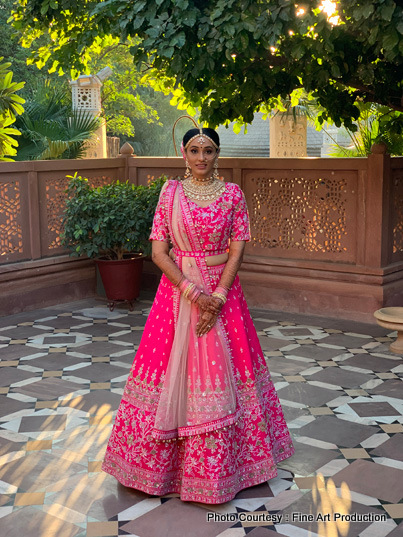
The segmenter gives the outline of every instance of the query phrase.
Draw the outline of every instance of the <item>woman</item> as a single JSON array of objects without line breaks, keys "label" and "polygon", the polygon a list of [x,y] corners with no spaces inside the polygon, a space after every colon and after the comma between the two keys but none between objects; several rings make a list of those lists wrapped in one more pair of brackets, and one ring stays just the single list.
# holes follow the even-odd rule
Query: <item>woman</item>
[{"label": "woman", "polygon": [[[123,395],[107,450],[103,469],[117,478],[122,484],[155,495],[178,493],[183,500],[216,504],[231,500],[241,489],[264,482],[277,475],[276,463],[292,455],[294,451],[281,409],[237,276],[246,242],[250,239],[247,209],[242,190],[235,184],[218,180],[217,161],[219,153],[219,136],[213,129],[188,130],[183,139],[182,150],[188,168],[183,181],[170,180],[164,185],[156,211],[151,236],[153,261],[164,272]],[[169,249],[170,242],[174,245],[170,256]]]}]

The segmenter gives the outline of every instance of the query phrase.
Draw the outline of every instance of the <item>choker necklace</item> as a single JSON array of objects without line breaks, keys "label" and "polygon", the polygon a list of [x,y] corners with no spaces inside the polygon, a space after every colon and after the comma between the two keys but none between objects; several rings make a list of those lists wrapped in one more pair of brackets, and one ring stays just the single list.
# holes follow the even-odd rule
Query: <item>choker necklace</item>
[{"label": "choker necklace", "polygon": [[197,200],[203,201],[207,201],[212,200],[220,196],[225,190],[225,183],[222,181],[213,177],[207,179],[200,182],[194,180],[192,176],[191,177],[182,181],[184,192],[187,198]]}]

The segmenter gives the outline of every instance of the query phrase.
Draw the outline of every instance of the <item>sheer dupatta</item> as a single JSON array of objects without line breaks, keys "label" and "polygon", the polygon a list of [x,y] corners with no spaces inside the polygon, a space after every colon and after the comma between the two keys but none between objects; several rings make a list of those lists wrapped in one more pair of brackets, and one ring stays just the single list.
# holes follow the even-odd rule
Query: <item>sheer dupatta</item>
[{"label": "sheer dupatta", "polygon": [[[231,425],[238,419],[238,409],[232,364],[229,347],[220,316],[210,331],[200,339],[196,335],[196,326],[199,316],[199,309],[182,296],[176,287],[174,292],[175,316],[175,335],[166,373],[161,392],[152,434],[156,438],[163,440],[200,434]],[[175,248],[189,252],[189,256],[179,256],[176,262],[186,278],[208,294],[212,292],[210,280],[204,255],[193,255],[196,251],[200,254],[201,248],[194,226],[187,201],[181,184],[175,183],[167,194],[167,209],[169,230]]]}]

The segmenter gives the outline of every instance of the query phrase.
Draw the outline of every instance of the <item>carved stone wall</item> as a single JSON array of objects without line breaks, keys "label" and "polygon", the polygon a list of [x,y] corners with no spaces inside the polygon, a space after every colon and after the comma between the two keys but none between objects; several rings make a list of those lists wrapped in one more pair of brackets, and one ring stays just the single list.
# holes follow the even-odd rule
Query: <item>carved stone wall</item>
[{"label": "carved stone wall", "polygon": [[250,254],[263,255],[265,250],[277,250],[271,253],[267,251],[267,255],[301,257],[312,257],[322,259],[338,257],[343,260],[352,259],[355,255],[354,177],[350,174],[334,176],[330,173],[315,177],[293,177],[280,173],[264,177],[257,172],[248,179],[247,196],[249,203],[253,250],[249,248]]},{"label": "carved stone wall", "polygon": [[400,170],[396,170],[393,176],[392,185],[392,218],[393,240],[393,260],[397,261],[398,260],[403,259],[403,174]]},{"label": "carved stone wall", "polygon": [[[60,234],[62,230],[62,219],[65,207],[66,191],[68,184],[68,179],[65,177],[54,179],[46,179],[44,183],[45,185],[46,213],[44,216],[47,224],[47,228],[46,232],[43,236],[45,240],[42,246],[43,250],[53,250],[62,248],[61,243]],[[89,177],[89,184],[93,187],[98,187],[111,182],[113,178],[105,176]]]},{"label": "carved stone wall", "polygon": [[14,182],[1,182],[0,185],[0,262],[4,261],[1,258],[6,259],[11,254],[23,254],[22,218],[20,182],[16,181]]}]

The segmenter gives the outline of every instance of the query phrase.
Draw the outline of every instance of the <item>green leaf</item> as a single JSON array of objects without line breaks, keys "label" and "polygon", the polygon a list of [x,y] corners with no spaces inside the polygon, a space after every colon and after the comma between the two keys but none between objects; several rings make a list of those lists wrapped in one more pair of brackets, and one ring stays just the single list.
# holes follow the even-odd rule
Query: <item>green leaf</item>
[{"label": "green leaf", "polygon": [[394,12],[397,5],[393,2],[392,1],[389,5],[385,5],[380,7],[378,11],[382,19],[386,21],[391,21]]},{"label": "green leaf", "polygon": [[398,43],[399,39],[398,33],[392,28],[393,29],[389,29],[388,33],[383,37],[383,41],[382,42],[383,46],[386,50],[390,50],[394,48],[397,43]]},{"label": "green leaf", "polygon": [[190,11],[192,12],[188,12],[183,20],[183,24],[187,25],[185,26],[193,27],[195,24],[197,19],[196,14],[194,11]]},{"label": "green leaf", "polygon": [[339,68],[337,64],[333,63],[331,66],[331,72],[333,77],[338,78],[341,76],[341,73]]}]

